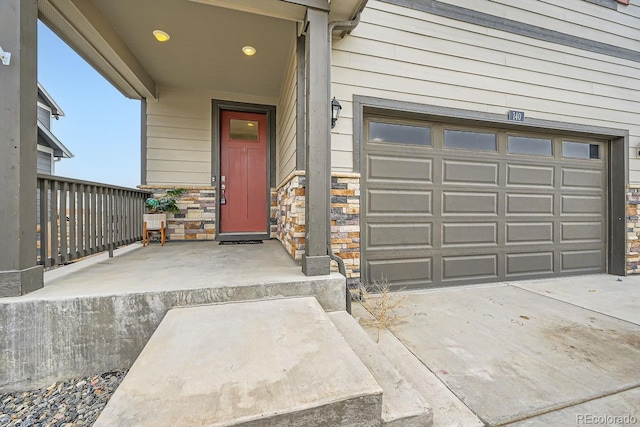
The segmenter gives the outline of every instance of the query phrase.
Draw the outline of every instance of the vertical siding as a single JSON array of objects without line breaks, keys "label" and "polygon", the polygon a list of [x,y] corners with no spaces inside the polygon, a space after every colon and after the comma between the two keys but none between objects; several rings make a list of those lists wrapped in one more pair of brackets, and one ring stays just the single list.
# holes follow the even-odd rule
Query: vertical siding
[{"label": "vertical siding", "polygon": [[276,181],[278,184],[289,174],[295,170],[296,166],[296,118],[297,100],[296,96],[297,90],[297,65],[296,44],[293,42],[293,48],[290,54],[289,62],[287,68],[277,106],[276,115],[277,119],[276,124],[277,140],[276,144],[277,172],[277,177]]},{"label": "vertical siding", "polygon": [[226,99],[232,101],[275,105],[274,99],[231,94],[212,91],[163,86],[159,90],[159,100],[155,102],[147,101],[147,154],[146,158],[147,170],[147,185],[211,185],[211,103],[212,99]]},{"label": "vertical siding", "polygon": [[[333,168],[337,171],[350,171],[352,166],[353,95],[363,95],[440,106],[503,114],[512,109],[526,111],[526,117],[630,130],[630,147],[640,146],[640,63],[492,29],[374,0],[370,0],[362,16],[362,22],[348,37],[333,44],[332,91],[343,106],[341,118],[332,134]],[[640,15],[636,6],[619,7],[620,12],[578,0],[563,1],[560,6],[550,0],[511,2],[501,0],[477,2],[473,0],[447,2],[554,30],[640,51]],[[630,179],[640,183],[640,162],[632,154]]]}]

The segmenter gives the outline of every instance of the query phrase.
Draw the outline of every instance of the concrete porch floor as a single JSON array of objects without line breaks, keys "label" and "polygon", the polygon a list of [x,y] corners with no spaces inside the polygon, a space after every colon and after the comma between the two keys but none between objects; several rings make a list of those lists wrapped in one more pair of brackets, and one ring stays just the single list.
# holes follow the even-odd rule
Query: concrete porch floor
[{"label": "concrete porch floor", "polygon": [[[261,244],[221,245],[214,241],[191,242],[170,242],[163,246],[155,242],[143,248],[138,243],[124,249],[124,254],[110,258],[103,253],[74,264],[45,272],[45,287],[19,298],[26,300],[31,299],[118,295],[130,293],[226,287],[241,287],[281,283],[312,283],[319,278],[305,276],[298,265],[286,252],[278,240],[268,240]],[[334,273],[329,277],[340,280],[340,275]],[[324,302],[320,296],[320,304]]]},{"label": "concrete porch floor", "polygon": [[0,393],[37,388],[57,380],[130,367],[168,311],[173,307],[314,296],[325,311],[345,310],[346,279],[338,273],[322,276],[306,277],[277,240],[253,245],[220,245],[216,242],[171,242],[164,246],[156,243],[143,248],[137,245],[118,251],[122,254],[110,259],[104,254],[46,273],[44,288],[20,297],[0,299],[0,368]]}]

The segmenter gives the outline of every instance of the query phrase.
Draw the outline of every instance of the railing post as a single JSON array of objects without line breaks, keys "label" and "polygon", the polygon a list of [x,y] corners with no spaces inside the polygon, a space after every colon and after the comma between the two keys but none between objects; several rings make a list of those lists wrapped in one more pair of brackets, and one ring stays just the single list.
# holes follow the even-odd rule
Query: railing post
[{"label": "railing post", "polygon": [[67,219],[67,200],[68,182],[60,182],[59,186],[60,190],[59,206],[60,218],[60,245],[59,243],[60,251],[60,258],[59,260],[60,264],[65,264],[68,260],[68,251],[67,228],[68,224]]},{"label": "railing post", "polygon": [[53,179],[50,194],[51,201],[50,204],[50,213],[51,245],[51,251],[50,258],[48,266],[58,265],[59,261],[58,241],[59,231],[59,219],[58,196],[59,182]]},{"label": "railing post", "polygon": [[77,211],[76,207],[78,202],[77,195],[77,183],[71,183],[69,187],[69,218],[70,222],[69,229],[69,261],[78,258],[76,241],[77,219]]},{"label": "railing post", "polygon": [[83,257],[87,255],[85,248],[85,234],[84,220],[85,216],[84,197],[84,184],[77,184],[77,209],[76,213],[78,222],[77,227],[77,257],[79,258]]},{"label": "railing post", "polygon": [[113,219],[114,193],[115,193],[113,189],[108,189],[108,199],[107,197],[108,204],[107,215],[108,213],[107,220],[107,226],[108,230],[107,232],[108,246],[109,258],[113,258],[114,245],[113,241],[114,239],[113,232],[114,234]]},{"label": "railing post", "polygon": [[98,252],[102,252],[106,249],[104,236],[105,232],[104,227],[104,207],[103,203],[104,191],[104,187],[96,187],[97,209],[97,232],[96,230],[97,238],[97,248]]},{"label": "railing post", "polygon": [[39,194],[40,200],[40,261],[41,265],[46,266],[48,265],[49,251],[49,240],[48,236],[49,222],[49,189],[50,181],[47,179],[43,179]]},{"label": "railing post", "polygon": [[98,216],[97,212],[96,189],[96,185],[89,186],[90,191],[91,209],[91,217],[90,238],[90,246],[92,254],[98,252],[97,241],[97,222]]},{"label": "railing post", "polygon": [[91,238],[90,234],[91,226],[90,191],[90,185],[83,185],[84,195],[84,215],[85,219],[84,242],[84,248],[86,256],[91,254]]}]

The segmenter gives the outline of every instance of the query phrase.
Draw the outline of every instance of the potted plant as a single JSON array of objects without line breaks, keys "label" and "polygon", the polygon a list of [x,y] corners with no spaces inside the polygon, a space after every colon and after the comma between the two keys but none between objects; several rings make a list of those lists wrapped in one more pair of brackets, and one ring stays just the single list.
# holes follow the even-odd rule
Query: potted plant
[{"label": "potted plant", "polygon": [[180,209],[177,204],[178,198],[187,191],[183,188],[175,188],[169,190],[159,198],[150,197],[146,199],[145,204],[147,211],[143,218],[143,247],[149,243],[149,239],[151,232],[156,231],[160,232],[162,246],[166,243],[166,235],[167,213],[180,213]]}]

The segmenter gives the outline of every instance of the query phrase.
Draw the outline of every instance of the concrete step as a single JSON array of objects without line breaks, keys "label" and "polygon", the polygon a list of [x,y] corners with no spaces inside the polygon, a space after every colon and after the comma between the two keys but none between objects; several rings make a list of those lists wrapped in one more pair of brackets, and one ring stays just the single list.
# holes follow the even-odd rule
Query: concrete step
[{"label": "concrete step", "polygon": [[[110,261],[79,271],[70,283],[58,283],[21,297],[0,299],[0,393],[35,389],[59,380],[130,367],[138,356],[168,311],[174,307],[298,297],[315,297],[326,311],[345,310],[345,278],[337,273],[326,276],[304,276],[296,265],[282,270],[276,261],[272,269],[236,268],[221,268],[221,274],[203,272],[195,268],[185,276],[174,267],[177,261],[170,256],[158,256],[154,262],[172,264],[153,272],[167,277],[162,281],[155,277],[147,279],[136,273],[137,269],[143,272],[148,268],[144,262],[127,264],[121,270],[119,264],[109,265]],[[206,277],[218,276],[209,285],[205,285]],[[210,263],[209,259],[201,260],[202,265]],[[231,269],[235,277],[224,269]]]},{"label": "concrete step", "polygon": [[412,386],[399,371],[395,368],[393,363],[382,353],[375,343],[353,317],[345,311],[337,311],[329,314],[330,319],[371,373],[383,390],[382,409],[382,426],[393,427],[422,427],[433,426],[433,415],[431,407],[413,390]]},{"label": "concrete step", "polygon": [[[382,329],[380,336],[380,341],[375,345],[388,359],[393,361],[393,365],[410,384],[413,390],[420,395],[422,399],[430,404],[433,410],[433,427],[481,427],[485,425],[457,396],[453,393],[410,351],[387,329]],[[368,321],[362,327],[373,341],[377,336],[377,329],[371,325],[372,316],[360,304],[354,303],[352,307],[353,317]]]},{"label": "concrete step", "polygon": [[314,297],[298,298],[180,308],[170,310],[95,423],[95,427],[134,426],[276,426],[380,426],[382,406],[382,390],[370,373],[342,337]]}]

